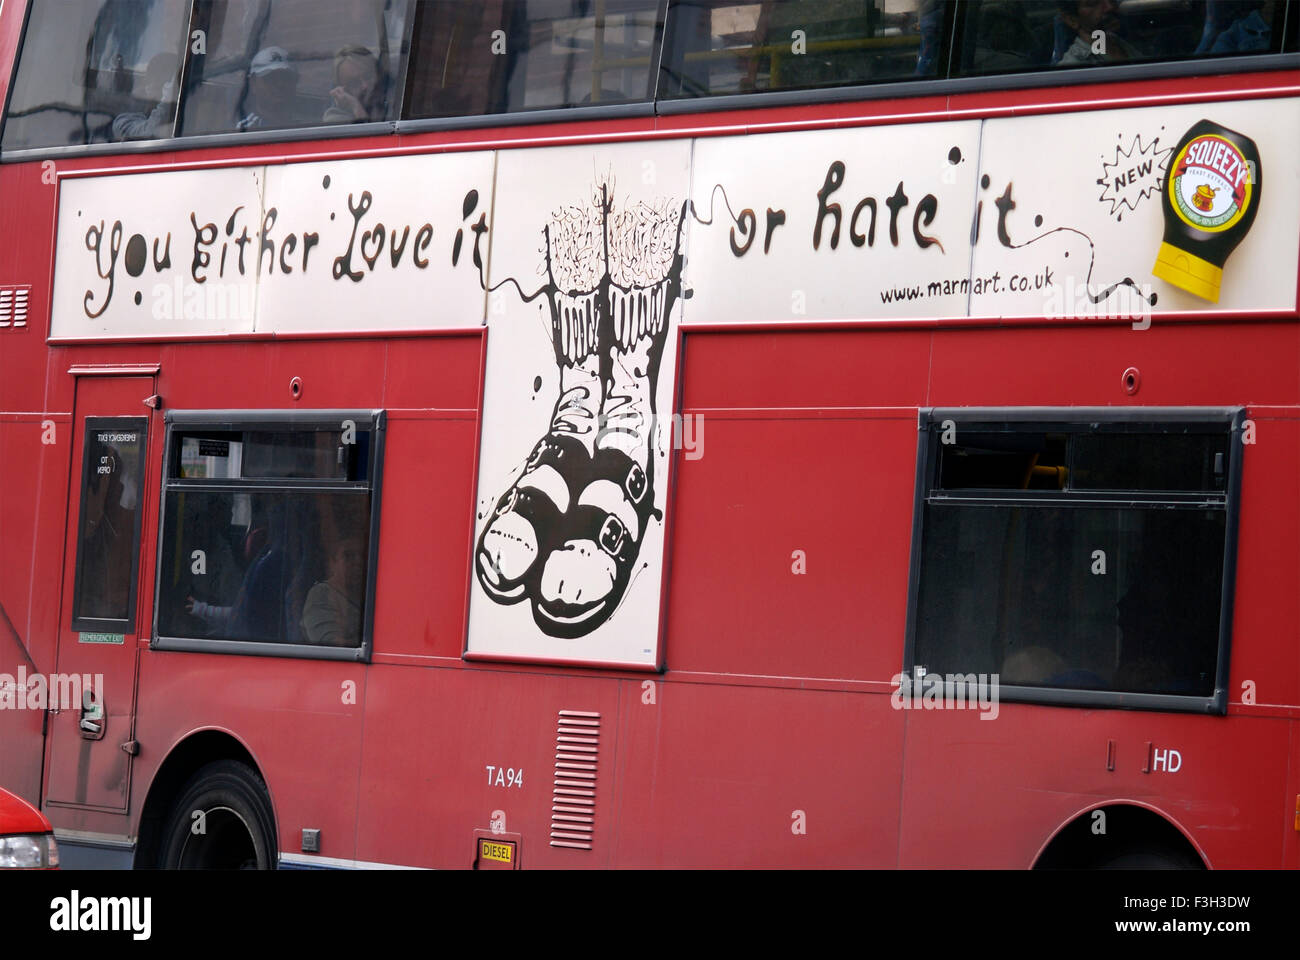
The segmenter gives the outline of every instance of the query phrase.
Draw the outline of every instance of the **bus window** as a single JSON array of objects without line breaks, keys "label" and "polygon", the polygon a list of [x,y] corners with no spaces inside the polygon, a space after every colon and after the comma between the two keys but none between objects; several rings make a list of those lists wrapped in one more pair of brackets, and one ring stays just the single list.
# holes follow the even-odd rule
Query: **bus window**
[{"label": "bus window", "polygon": [[961,73],[968,75],[1260,53],[1281,52],[1286,0],[1208,0],[1202,3],[1189,3],[1184,0],[980,0],[962,6]]},{"label": "bus window", "polygon": [[1167,423],[984,424],[936,413],[929,430],[930,478],[920,500],[921,532],[912,665],[930,674],[997,674],[1005,688],[1198,698],[1200,710],[1216,693],[1221,636],[1225,633],[1221,604],[1228,563],[1230,426],[1227,422]]},{"label": "bus window", "polygon": [[404,110],[405,119],[470,116],[549,108],[648,101],[653,95],[653,64],[660,36],[658,0],[608,0],[596,5],[580,0],[488,0],[480,3],[421,2],[417,3]]},{"label": "bus window", "polygon": [[129,632],[133,629],[135,589],[140,532],[140,506],[146,454],[147,419],[141,418],[89,418],[86,423],[76,575],[72,629],[93,632]]},{"label": "bus window", "polygon": [[278,129],[389,120],[395,116],[406,9],[406,0],[197,0],[194,13],[194,27],[205,39],[202,51],[191,45],[180,131],[184,135]]},{"label": "bus window", "polygon": [[734,0],[696,0],[670,3],[659,97],[675,98],[815,88],[944,75],[946,64],[941,56],[947,4],[942,0],[867,0],[738,2]]},{"label": "bus window", "polygon": [[181,57],[185,45],[189,0],[102,0],[72,4],[57,0],[33,0],[4,130],[3,149],[13,150],[171,137],[173,130]]},{"label": "bus window", "polygon": [[159,647],[197,641],[218,649],[235,644],[285,644],[309,648],[361,649],[366,633],[371,533],[375,419],[369,415],[346,415],[352,426],[331,423],[184,425],[173,425],[164,490],[157,619]]}]

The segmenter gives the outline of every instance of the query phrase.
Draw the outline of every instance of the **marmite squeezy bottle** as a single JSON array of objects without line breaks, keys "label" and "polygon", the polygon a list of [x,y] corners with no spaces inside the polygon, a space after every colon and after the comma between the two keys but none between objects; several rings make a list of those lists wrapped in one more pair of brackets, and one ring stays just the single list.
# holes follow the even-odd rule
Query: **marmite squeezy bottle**
[{"label": "marmite squeezy bottle", "polygon": [[1251,229],[1259,204],[1262,179],[1261,165],[1256,145],[1251,138],[1203,119],[1190,128],[1176,146],[1164,179],[1162,201],[1165,223],[1163,238],[1152,274],[1201,298],[1217,303],[1225,260]]}]

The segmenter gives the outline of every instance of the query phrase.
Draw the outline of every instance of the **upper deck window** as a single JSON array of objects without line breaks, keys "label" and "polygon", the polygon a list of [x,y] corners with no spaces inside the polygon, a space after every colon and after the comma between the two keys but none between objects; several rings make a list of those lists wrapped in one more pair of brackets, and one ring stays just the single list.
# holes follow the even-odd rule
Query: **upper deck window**
[{"label": "upper deck window", "polygon": [[1033,85],[1047,85],[1058,68],[1162,64],[1151,73],[1192,73],[1199,61],[1246,57],[1222,69],[1251,70],[1250,58],[1300,49],[1300,0],[572,0],[31,0],[0,142],[7,157],[23,151],[248,132],[300,130],[386,121],[484,117],[573,107],[663,103],[666,112],[682,112],[699,98],[772,92],[815,91],[901,81],[1034,73]]},{"label": "upper deck window", "polygon": [[944,75],[946,64],[940,54],[948,5],[944,0],[769,0],[760,3],[734,0],[695,0],[670,4],[664,60],[661,71],[660,97],[672,98],[815,88]]},{"label": "upper deck window", "polygon": [[190,8],[189,0],[104,0],[70,3],[59,0],[33,0],[19,66],[14,82],[4,132],[3,149],[10,150],[172,137],[180,72]]},{"label": "upper deck window", "polygon": [[1279,52],[1283,49],[1286,0],[1086,0],[978,0],[961,6],[960,73],[985,74]]},{"label": "upper deck window", "polygon": [[192,43],[180,129],[182,135],[289,128],[389,120],[396,114],[407,0],[196,0],[193,27],[206,39],[201,52]]},{"label": "upper deck window", "polygon": [[489,0],[479,3],[451,3],[422,0],[417,4],[404,118],[446,117],[649,100],[653,94],[653,64],[656,58],[661,25],[660,4],[657,0]]}]

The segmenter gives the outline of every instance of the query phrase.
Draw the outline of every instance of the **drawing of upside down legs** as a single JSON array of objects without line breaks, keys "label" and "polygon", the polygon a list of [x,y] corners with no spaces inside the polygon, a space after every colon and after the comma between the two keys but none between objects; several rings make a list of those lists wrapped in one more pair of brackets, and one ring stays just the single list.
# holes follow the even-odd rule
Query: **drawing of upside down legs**
[{"label": "drawing of upside down legs", "polygon": [[512,485],[500,496],[475,548],[475,573],[484,592],[499,604],[529,601],[536,626],[550,636],[574,638],[588,635],[613,615],[628,587],[648,526],[663,515],[656,507],[654,441],[659,370],[674,305],[681,294],[681,236],[685,210],[668,201],[616,208],[609,183],[599,184],[591,205],[567,207],[555,213],[546,228],[546,294],[560,387],[547,433],[538,441]]}]

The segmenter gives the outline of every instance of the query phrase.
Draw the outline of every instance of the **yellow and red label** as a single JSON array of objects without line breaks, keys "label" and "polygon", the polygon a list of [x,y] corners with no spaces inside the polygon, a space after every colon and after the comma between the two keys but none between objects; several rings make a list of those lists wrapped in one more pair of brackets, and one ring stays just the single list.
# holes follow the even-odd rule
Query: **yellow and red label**
[{"label": "yellow and red label", "polygon": [[1171,206],[1178,217],[1186,224],[1199,230],[1216,233],[1228,230],[1241,220],[1251,205],[1254,185],[1251,165],[1236,145],[1222,136],[1206,134],[1190,141],[1177,155],[1170,180]]}]

